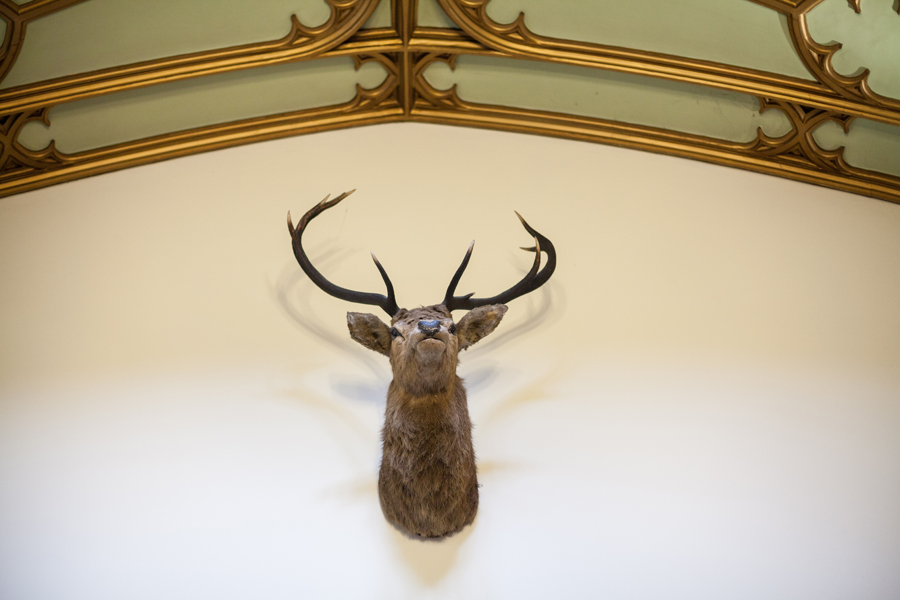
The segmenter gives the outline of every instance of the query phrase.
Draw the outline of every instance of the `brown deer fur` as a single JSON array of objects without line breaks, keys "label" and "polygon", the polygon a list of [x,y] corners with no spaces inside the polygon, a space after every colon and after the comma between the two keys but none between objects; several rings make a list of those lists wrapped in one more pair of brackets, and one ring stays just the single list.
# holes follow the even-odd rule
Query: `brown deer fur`
[{"label": "brown deer fur", "polygon": [[[457,374],[458,353],[493,332],[507,310],[506,303],[541,287],[552,275],[556,266],[556,251],[551,241],[531,227],[516,213],[522,225],[533,238],[535,246],[522,249],[534,253],[533,266],[519,282],[500,294],[485,298],[473,298],[474,294],[456,295],[456,288],[471,258],[474,240],[449,285],[442,303],[411,310],[402,309],[397,304],[392,283],[382,265],[372,256],[386,286],[386,295],[356,291],[338,286],[326,279],[312,264],[303,248],[301,238],[310,221],[348,196],[352,192],[346,192],[331,200],[327,197],[307,211],[295,227],[289,212],[287,219],[294,255],[304,272],[320,289],[337,298],[351,302],[379,307],[392,317],[390,327],[371,314],[350,312],[347,316],[351,337],[366,347],[390,357],[394,377],[388,389],[383,434],[383,454],[379,477],[379,495],[383,512],[387,520],[405,534],[418,539],[440,539],[458,532],[474,520],[478,504],[478,486],[465,387]],[[456,325],[452,320],[452,310],[469,310]],[[547,263],[540,269],[542,251],[547,254]]]},{"label": "brown deer fur", "polygon": [[[383,451],[378,487],[382,511],[389,522],[408,536],[421,539],[440,539],[458,532],[474,520],[478,504],[478,486],[466,392],[462,380],[457,376],[458,352],[469,347],[493,331],[508,309],[503,303],[473,308],[455,325],[449,311],[441,304],[411,310],[401,309],[392,319],[390,328],[374,315],[362,313],[347,313],[348,325],[352,338],[366,347],[390,357],[393,379],[388,389],[383,434]],[[420,322],[439,322],[427,332],[420,327]]]}]

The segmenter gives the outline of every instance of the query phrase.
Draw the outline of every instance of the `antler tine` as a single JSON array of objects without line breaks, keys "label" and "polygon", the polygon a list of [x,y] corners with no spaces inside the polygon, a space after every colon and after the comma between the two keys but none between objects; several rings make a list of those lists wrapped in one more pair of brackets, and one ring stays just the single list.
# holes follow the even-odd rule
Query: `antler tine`
[{"label": "antler tine", "polygon": [[453,297],[457,286],[470,260],[475,241],[473,240],[470,244],[462,262],[455,273],[449,285],[442,303],[448,310],[452,310],[451,305],[459,300],[468,299],[473,295],[472,293],[458,298]]},{"label": "antler tine", "polygon": [[[454,296],[456,287],[468,263],[472,249],[471,245],[460,267],[452,279],[443,303],[449,311],[460,309],[470,310],[479,306],[495,304],[503,304],[537,289],[549,280],[556,267],[556,253],[552,242],[534,229],[516,212],[518,218],[528,233],[532,235],[535,241],[535,247],[521,249],[535,253],[535,259],[529,272],[514,286],[502,293],[490,298],[473,298],[471,293],[464,296]],[[547,254],[547,264],[539,271],[542,251]]]},{"label": "antler tine", "polygon": [[387,290],[387,296],[375,293],[367,293],[350,290],[336,285],[327,280],[312,264],[306,255],[301,242],[302,235],[309,222],[318,215],[337,204],[356,190],[351,190],[340,195],[334,199],[329,201],[330,195],[317,204],[304,214],[295,227],[288,211],[288,228],[291,234],[294,253],[296,259],[307,276],[322,290],[335,297],[352,302],[378,306],[391,316],[400,311],[395,299],[393,287],[384,269],[374,256],[375,263],[385,283]]},{"label": "antler tine", "polygon": [[[388,293],[387,298],[393,305],[396,309],[397,305],[396,305],[393,286],[385,270],[375,255],[371,253],[372,258],[384,281]],[[390,315],[393,316],[394,312]]]},{"label": "antler tine", "polygon": [[[552,275],[556,267],[556,253],[555,248],[551,241],[531,227],[518,212],[514,211],[517,216],[524,227],[536,240],[536,255],[543,251],[547,254],[547,262],[544,268],[538,273],[533,282],[536,289],[543,285]],[[535,251],[535,249],[529,249],[529,251]]]}]

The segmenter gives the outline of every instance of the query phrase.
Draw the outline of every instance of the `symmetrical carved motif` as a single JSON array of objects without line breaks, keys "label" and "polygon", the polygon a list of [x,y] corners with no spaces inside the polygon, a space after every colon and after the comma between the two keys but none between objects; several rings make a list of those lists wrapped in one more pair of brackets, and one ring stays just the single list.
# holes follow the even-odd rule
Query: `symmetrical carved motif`
[{"label": "symmetrical carved motif", "polygon": [[[294,15],[291,19],[291,28],[287,35],[278,40],[171,57],[70,76],[7,89],[0,91],[0,113],[14,112],[44,106],[161,83],[255,67],[318,57],[343,43],[362,26],[377,6],[379,0],[326,0],[331,9],[330,17],[320,26],[312,28],[302,25]],[[85,0],[34,0],[20,8],[23,12],[37,3],[57,9]],[[11,11],[12,0],[0,0],[0,10]],[[24,22],[17,43],[21,44],[24,31]],[[12,22],[6,12],[0,12],[0,16]],[[47,13],[37,14],[27,13],[32,19]],[[7,71],[0,71],[1,80]]]},{"label": "symmetrical carved motif", "polygon": [[827,121],[835,121],[847,132],[854,117],[814,107],[759,97],[760,112],[772,109],[782,110],[787,116],[793,128],[787,134],[774,138],[759,130],[755,139],[744,144],[658,128],[572,115],[473,103],[460,99],[455,86],[445,90],[434,89],[424,76],[425,69],[436,61],[442,61],[454,69],[456,56],[432,53],[422,56],[417,63],[415,86],[418,100],[412,112],[413,120],[550,135],[668,154],[747,169],[870,195],[896,202],[900,201],[900,178],[852,167],[843,160],[843,147],[828,151],[820,147],[813,137],[814,130]]},{"label": "symmetrical carved motif", "polygon": [[415,91],[413,110],[424,107],[444,109],[452,111],[465,110],[467,105],[459,99],[455,85],[448,90],[439,90],[430,85],[423,74],[427,68],[436,62],[445,62],[451,69],[455,69],[458,54],[446,53],[429,52],[414,54],[413,81],[413,87]]},{"label": "symmetrical carved motif", "polygon": [[[835,53],[842,48],[842,43],[821,44],[813,40],[809,31],[807,17],[810,10],[824,0],[805,0],[790,2],[782,0],[751,0],[778,11],[786,16],[790,35],[794,46],[803,63],[814,77],[833,92],[848,100],[862,104],[870,105],[895,111],[900,111],[900,101],[885,97],[871,90],[868,84],[869,70],[865,69],[857,75],[845,76],[838,73],[833,67],[832,60]],[[860,0],[848,0],[850,7],[860,14]]]},{"label": "symmetrical carved motif", "polygon": [[848,172],[850,168],[843,160],[843,147],[829,151],[821,148],[813,137],[814,130],[827,121],[837,122],[848,134],[850,123],[855,117],[787,102],[759,97],[761,112],[774,108],[780,109],[788,118],[792,127],[791,131],[784,135],[776,138],[770,137],[758,128],[757,139],[745,146],[748,151],[762,155],[796,161],[835,173]]},{"label": "symmetrical carved motif", "polygon": [[39,119],[49,126],[48,109],[8,115],[0,133],[0,141],[4,146],[4,157],[9,147],[10,158],[0,166],[0,196],[38,188],[91,175],[172,158],[253,142],[341,128],[402,120],[404,111],[397,100],[399,79],[396,64],[385,54],[354,54],[358,66],[370,61],[376,61],[388,70],[385,80],[374,88],[368,89],[358,86],[356,96],[346,103],[204,127],[72,154],[64,154],[57,151],[52,143],[46,148],[36,152],[25,149],[14,140],[26,122]]},{"label": "symmetrical carved motif", "polygon": [[[174,57],[78,75],[0,91],[0,196],[102,172],[254,141],[360,125],[407,120],[481,127],[578,139],[680,156],[767,173],[900,202],[900,178],[850,166],[843,160],[843,149],[825,150],[816,143],[812,132],[826,121],[836,121],[846,132],[856,116],[900,126],[900,103],[876,95],[866,86],[866,73],[849,79],[834,72],[830,59],[840,45],[819,45],[809,37],[805,14],[823,0],[752,0],[786,15],[794,42],[817,82],[711,62],[541,36],[526,28],[523,15],[510,24],[495,23],[486,13],[487,0],[437,0],[461,30],[417,27],[417,0],[392,0],[392,28],[360,30],[377,5],[377,0],[328,0],[332,16],[321,26],[309,29],[293,18],[291,32],[281,40]],[[35,119],[49,125],[48,110],[55,104],[157,83],[282,62],[337,56],[351,56],[358,68],[369,61],[379,63],[387,73],[384,82],[369,90],[358,86],[355,98],[343,104],[204,127],[69,155],[58,152],[53,145],[36,152],[25,149],[15,141],[24,124]],[[776,109],[787,115],[793,129],[775,139],[759,131],[754,141],[738,143],[663,129],[594,118],[470,102],[461,98],[455,88],[436,90],[424,76],[428,66],[441,61],[454,68],[459,55],[485,55],[546,61],[645,75],[745,93],[759,98],[761,111]],[[4,43],[4,61],[14,61],[27,20],[82,0],[35,0],[20,7],[9,0],[0,0],[0,15],[10,23]],[[847,0],[858,11],[859,1]]]},{"label": "symmetrical carved motif", "polygon": [[35,152],[23,148],[16,140],[21,130],[29,121],[40,121],[49,125],[48,115],[49,109],[46,108],[7,115],[0,117],[0,166],[0,181],[12,179],[31,173],[54,168],[60,165],[64,161],[52,142],[45,149]]},{"label": "symmetrical carved motif", "polygon": [[[900,105],[870,102],[866,97],[839,92],[826,82],[816,83],[797,78],[717,63],[606,45],[553,38],[536,34],[526,27],[524,13],[510,24],[498,24],[487,13],[488,0],[438,0],[441,6],[464,31],[479,42],[503,55],[631,73],[707,86],[754,95],[763,94],[768,97],[839,111],[900,126]],[[779,11],[791,17],[796,14],[796,22],[792,27],[798,31],[806,27],[806,12],[823,0],[751,0],[757,3]],[[811,40],[791,30],[796,39]],[[801,56],[810,51],[798,49]],[[838,44],[831,53],[840,49]]]}]

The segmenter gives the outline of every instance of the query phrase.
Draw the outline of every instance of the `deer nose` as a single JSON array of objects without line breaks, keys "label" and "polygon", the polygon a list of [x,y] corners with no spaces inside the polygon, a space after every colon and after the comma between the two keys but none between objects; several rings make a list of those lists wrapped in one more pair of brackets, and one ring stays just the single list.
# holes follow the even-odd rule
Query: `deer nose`
[{"label": "deer nose", "polygon": [[437,320],[420,320],[418,323],[418,329],[427,335],[425,336],[432,337],[440,331],[440,322]]}]

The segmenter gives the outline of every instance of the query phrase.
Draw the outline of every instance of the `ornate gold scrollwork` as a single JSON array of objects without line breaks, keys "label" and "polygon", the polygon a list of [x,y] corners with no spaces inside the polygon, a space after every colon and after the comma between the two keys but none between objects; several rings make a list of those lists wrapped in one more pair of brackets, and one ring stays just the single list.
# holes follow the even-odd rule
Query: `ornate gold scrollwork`
[{"label": "ornate gold scrollwork", "polygon": [[[326,0],[331,9],[329,18],[319,27],[307,27],[301,24],[294,14],[291,18],[291,29],[287,35],[278,40],[177,56],[60,78],[0,91],[0,114],[15,112],[166,82],[285,62],[314,58],[337,47],[357,32],[377,6],[379,0]],[[24,10],[41,1],[49,7],[67,6],[84,0],[34,0],[20,9]],[[10,11],[11,0],[0,0],[0,8]]]},{"label": "ornate gold scrollwork", "polygon": [[[487,13],[488,0],[438,0],[439,4],[466,33],[486,46],[508,56],[598,68],[691,83],[754,95],[762,93],[768,97],[841,112],[900,126],[900,104],[877,96],[865,86],[861,94],[849,93],[842,87],[844,80],[829,67],[810,67],[816,60],[810,44],[816,44],[805,32],[805,13],[823,0],[751,0],[757,3],[786,14],[793,25],[792,36],[802,41],[798,51],[811,71],[817,69],[823,73],[818,83],[781,75],[711,62],[599,44],[560,39],[538,35],[526,27],[524,13],[510,24],[496,23]],[[829,56],[839,49],[838,45],[829,48]],[[848,77],[846,84],[853,84]]]},{"label": "ornate gold scrollwork", "polygon": [[453,111],[465,110],[465,103],[461,101],[457,93],[455,83],[449,90],[439,90],[430,85],[424,76],[425,70],[435,62],[445,62],[451,69],[455,69],[457,54],[432,52],[423,52],[414,55],[412,75],[415,94],[413,110],[426,106],[430,108],[442,108]]},{"label": "ornate gold scrollwork", "polygon": [[57,167],[63,162],[63,158],[58,152],[52,142],[44,149],[36,152],[22,147],[16,140],[22,128],[31,121],[40,121],[49,126],[48,114],[49,108],[42,109],[7,115],[0,117],[0,177],[0,181],[21,177],[27,174]]},{"label": "ornate gold scrollwork", "polygon": [[[781,0],[750,0],[786,15],[790,36],[796,51],[806,67],[817,80],[833,92],[845,99],[861,104],[886,109],[900,113],[900,101],[883,96],[871,90],[867,80],[870,73],[867,68],[855,76],[843,76],[834,69],[832,61],[834,54],[843,47],[841,43],[821,44],[815,41],[810,34],[807,18],[809,12],[824,0],[803,0],[792,2]],[[860,0],[848,0],[848,5],[860,14]],[[895,125],[900,124],[900,118],[890,121],[884,121]]]},{"label": "ornate gold scrollwork", "polygon": [[23,126],[30,121],[39,120],[49,127],[49,107],[0,117],[0,143],[4,147],[0,167],[0,196],[42,187],[51,183],[64,182],[99,173],[206,151],[259,141],[354,126],[402,120],[404,111],[397,99],[399,80],[397,64],[388,54],[374,53],[352,55],[357,69],[371,60],[380,64],[388,71],[384,81],[370,90],[357,84],[357,93],[350,101],[336,105],[226,123],[152,137],[93,150],[70,154],[60,153],[52,142],[44,149],[37,151],[25,149],[15,141]]},{"label": "ornate gold scrollwork", "polygon": [[827,121],[836,121],[846,132],[854,116],[759,96],[760,112],[774,108],[785,112],[793,129],[783,136],[773,138],[758,130],[756,139],[746,143],[738,143],[663,129],[602,119],[533,110],[472,103],[460,98],[455,85],[447,90],[434,89],[423,75],[427,67],[437,61],[445,62],[454,69],[456,56],[448,53],[426,53],[416,60],[415,79],[417,102],[412,111],[412,118],[419,121],[479,127],[576,139],[673,155],[752,170],[900,202],[900,178],[849,166],[843,159],[843,148],[824,150],[815,142],[813,131]]},{"label": "ornate gold scrollwork", "polygon": [[[849,166],[843,159],[843,149],[823,150],[816,142],[812,132],[826,121],[836,121],[846,132],[853,118],[860,116],[900,125],[900,111],[859,94],[840,93],[818,83],[703,61],[539,36],[525,28],[523,16],[508,26],[491,22],[484,8],[489,0],[438,0],[462,30],[417,27],[415,0],[393,0],[393,28],[357,31],[378,2],[374,0],[329,0],[333,13],[326,24],[307,29],[293,18],[291,34],[274,42],[165,59],[31,85],[0,92],[0,141],[4,152],[0,169],[0,196],[125,167],[255,141],[360,125],[408,120],[470,126],[583,140],[691,158],[775,175],[900,202],[900,178]],[[37,119],[49,125],[47,110],[55,103],[161,82],[166,73],[177,79],[292,60],[336,56],[352,56],[358,69],[364,63],[377,61],[387,72],[386,80],[371,90],[358,86],[354,99],[342,104],[199,128],[69,155],[57,152],[52,145],[36,153],[20,146],[15,139],[25,123]],[[759,132],[752,142],[738,143],[652,127],[572,115],[467,102],[459,97],[455,86],[443,91],[432,87],[425,77],[426,68],[437,61],[455,68],[457,56],[467,54],[533,59],[632,73],[738,91],[760,98],[760,111],[779,109],[788,116],[793,130],[777,138]],[[784,13],[802,15],[822,0],[752,0]],[[830,67],[831,46],[820,51],[822,70]],[[48,7],[77,0],[32,0]],[[8,9],[10,0],[0,0]]]},{"label": "ornate gold scrollwork", "polygon": [[0,17],[8,23],[0,51],[0,81],[5,78],[17,59],[25,36],[27,24],[31,21],[48,15],[67,7],[86,0],[33,0],[23,5],[19,5],[11,0],[0,0]]},{"label": "ornate gold scrollwork", "polygon": [[359,110],[367,110],[376,109],[388,103],[392,103],[399,107],[400,103],[398,92],[400,81],[402,76],[396,53],[365,53],[352,55],[356,70],[360,69],[366,63],[373,62],[381,65],[387,73],[385,80],[378,87],[369,90],[357,84],[357,94],[347,105],[345,109],[349,112]]},{"label": "ornate gold scrollwork", "polygon": [[792,127],[791,131],[782,136],[775,138],[766,135],[760,127],[757,132],[757,138],[745,146],[748,151],[771,157],[780,157],[785,160],[800,161],[826,171],[837,173],[849,173],[852,169],[843,159],[843,146],[833,150],[823,150],[815,140],[813,134],[816,129],[826,122],[832,121],[840,125],[845,133],[849,133],[850,124],[855,117],[817,108],[804,106],[775,99],[759,97],[760,113],[773,108],[780,109],[788,118]]}]

